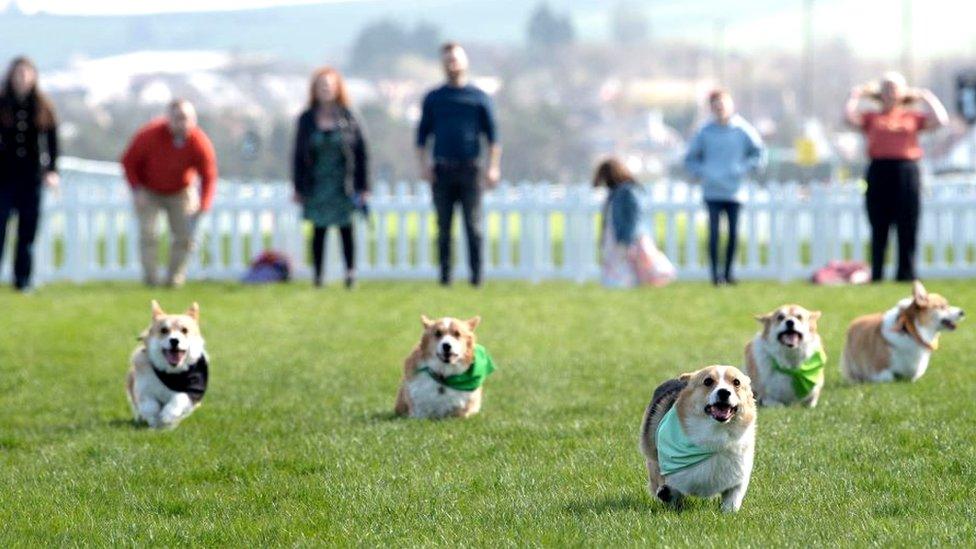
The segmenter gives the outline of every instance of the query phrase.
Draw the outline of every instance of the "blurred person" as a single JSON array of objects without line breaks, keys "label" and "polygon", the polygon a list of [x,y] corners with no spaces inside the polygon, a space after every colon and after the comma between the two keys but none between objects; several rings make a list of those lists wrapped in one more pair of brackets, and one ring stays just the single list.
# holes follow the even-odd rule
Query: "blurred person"
[{"label": "blurred person", "polygon": [[15,289],[22,292],[30,292],[33,261],[33,246],[39,222],[42,185],[55,190],[60,182],[56,164],[58,155],[57,120],[53,103],[38,87],[38,72],[34,63],[28,57],[16,57],[10,64],[0,89],[0,260],[1,262],[9,217],[15,212],[18,218],[16,247],[13,272]]},{"label": "blurred person", "polygon": [[[417,154],[422,178],[431,183],[438,222],[438,244],[440,267],[440,283],[445,286],[451,283],[452,270],[451,249],[451,227],[456,203],[461,203],[469,253],[472,286],[480,286],[482,279],[482,194],[484,188],[491,189],[498,184],[500,177],[501,146],[497,142],[496,124],[491,100],[486,93],[469,83],[468,73],[469,63],[465,50],[458,43],[448,42],[441,47],[441,59],[446,80],[445,84],[429,92],[424,98],[421,118],[417,131]],[[483,179],[478,163],[483,136],[489,146]],[[428,141],[432,136],[434,141],[432,153],[428,152]]]},{"label": "blurred person", "polygon": [[647,220],[640,196],[643,192],[630,170],[617,158],[609,158],[599,164],[593,178],[594,188],[605,187],[609,190],[603,208],[603,221],[601,227],[601,241],[602,278],[603,284],[610,287],[630,287],[642,284],[661,286],[673,280],[675,273],[672,263],[659,251],[646,230]]},{"label": "blurred person", "polygon": [[[918,162],[924,154],[918,139],[919,133],[945,126],[948,122],[948,113],[937,97],[928,89],[908,88],[904,76],[894,71],[883,76],[878,86],[858,86],[852,89],[845,107],[846,122],[851,126],[862,131],[866,138],[870,163],[866,174],[867,188],[865,200],[868,219],[872,229],[871,257],[873,282],[882,282],[886,250],[891,226],[896,226],[898,245],[898,261],[896,280],[911,281],[917,277],[915,266],[916,244],[920,214],[920,179]],[[861,110],[861,99],[873,100],[874,108],[866,111]]]},{"label": "blurred person", "polygon": [[345,84],[340,73],[329,66],[314,71],[311,80],[308,105],[298,118],[293,161],[293,180],[296,201],[302,205],[304,218],[312,222],[314,230],[311,246],[313,258],[314,283],[317,288],[323,285],[326,230],[331,226],[337,226],[340,234],[346,271],[345,286],[351,289],[355,283],[355,264],[352,216],[357,207],[364,208],[369,195],[367,148],[362,124],[352,110]]},{"label": "blurred person", "polygon": [[[215,195],[218,172],[215,152],[209,138],[197,124],[197,116],[194,106],[186,99],[176,99],[169,104],[165,115],[149,122],[136,133],[121,160],[126,177],[131,187],[139,226],[139,241],[144,283],[150,286],[157,286],[158,245],[157,222],[159,211],[165,211],[172,234],[169,265],[165,282],[166,286],[177,287],[184,285],[189,255],[194,247],[194,232],[202,214],[210,209]],[[200,184],[198,193],[194,186],[198,179]]]},{"label": "blurred person", "polygon": [[[748,173],[761,169],[765,163],[766,152],[760,135],[745,119],[736,113],[732,96],[724,89],[715,89],[708,95],[708,102],[713,118],[697,131],[690,144],[684,160],[685,167],[703,185],[703,197],[708,210],[709,224],[709,255],[712,283],[717,286],[724,284],[735,284],[736,280],[732,272],[738,237],[738,216],[745,194],[743,179]],[[728,225],[728,238],[724,261],[724,269],[719,270],[718,248],[722,213],[726,218]]]}]

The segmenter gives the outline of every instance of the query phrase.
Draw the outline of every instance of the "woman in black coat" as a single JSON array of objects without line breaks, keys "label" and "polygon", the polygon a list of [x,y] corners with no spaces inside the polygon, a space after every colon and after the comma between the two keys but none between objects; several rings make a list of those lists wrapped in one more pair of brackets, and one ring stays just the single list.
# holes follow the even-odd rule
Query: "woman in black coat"
[{"label": "woman in black coat", "polygon": [[55,167],[58,153],[56,115],[51,101],[37,86],[38,73],[35,64],[27,57],[18,57],[11,62],[0,89],[0,261],[2,257],[8,219],[15,211],[18,218],[17,239],[14,266],[14,286],[19,291],[30,291],[33,257],[33,246],[39,221],[42,184],[54,188],[60,181]]},{"label": "woman in black coat", "polygon": [[351,110],[346,90],[339,72],[327,67],[318,70],[313,74],[310,90],[309,107],[299,116],[293,160],[293,179],[296,201],[302,204],[304,217],[314,224],[312,247],[315,286],[322,286],[323,280],[326,232],[329,226],[337,226],[340,232],[346,269],[345,283],[347,288],[353,287],[355,279],[355,263],[352,224],[352,215],[356,209],[364,209],[369,192],[368,167],[365,139],[361,124]]}]

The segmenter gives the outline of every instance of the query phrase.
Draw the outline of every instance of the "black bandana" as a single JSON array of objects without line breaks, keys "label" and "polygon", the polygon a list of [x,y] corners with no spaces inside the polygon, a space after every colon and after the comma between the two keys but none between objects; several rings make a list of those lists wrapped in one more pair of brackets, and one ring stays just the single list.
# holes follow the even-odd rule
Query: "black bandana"
[{"label": "black bandana", "polygon": [[188,370],[172,374],[160,371],[154,367],[152,369],[160,381],[168,388],[173,391],[187,393],[192,402],[195,404],[201,401],[206,390],[208,379],[208,365],[205,352],[196,363],[191,365]]}]

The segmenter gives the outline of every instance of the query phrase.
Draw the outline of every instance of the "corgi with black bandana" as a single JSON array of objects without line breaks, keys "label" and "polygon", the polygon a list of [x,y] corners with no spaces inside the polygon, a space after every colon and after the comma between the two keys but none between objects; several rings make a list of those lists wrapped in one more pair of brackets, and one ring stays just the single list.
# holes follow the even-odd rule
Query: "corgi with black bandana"
[{"label": "corgi with black bandana", "polygon": [[131,357],[131,366],[126,379],[126,391],[136,423],[146,423],[150,428],[173,428],[192,413],[201,402],[207,389],[208,377],[208,361],[199,324],[199,306],[195,302],[184,314],[166,314],[154,299],[151,303],[151,325],[141,335],[137,346]]}]

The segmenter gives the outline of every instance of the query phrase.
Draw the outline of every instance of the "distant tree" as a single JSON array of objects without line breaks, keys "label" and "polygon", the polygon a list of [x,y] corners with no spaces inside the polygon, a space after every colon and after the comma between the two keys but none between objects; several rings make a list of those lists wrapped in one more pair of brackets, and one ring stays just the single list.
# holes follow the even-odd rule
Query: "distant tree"
[{"label": "distant tree", "polygon": [[549,47],[570,44],[575,40],[575,29],[569,14],[559,14],[553,11],[547,2],[540,2],[530,17],[527,26],[527,42],[533,46]]},{"label": "distant tree", "polygon": [[629,1],[625,1],[617,4],[611,16],[611,30],[614,40],[625,45],[635,45],[645,43],[649,36],[650,25],[647,13],[641,6]]},{"label": "distant tree", "polygon": [[353,44],[351,58],[351,66],[358,72],[371,72],[385,68],[389,65],[394,52],[398,51],[406,40],[403,28],[396,22],[392,20],[382,20],[366,24],[360,31]]},{"label": "distant tree", "polygon": [[421,57],[428,58],[437,58],[442,41],[440,30],[436,25],[423,21],[419,21],[415,26],[409,37],[409,46],[412,52]]},{"label": "distant tree", "polygon": [[388,74],[394,71],[399,59],[405,55],[413,55],[425,58],[436,58],[441,39],[438,27],[426,22],[419,22],[412,29],[392,19],[384,19],[366,24],[360,31],[353,43],[350,69],[357,74]]}]

